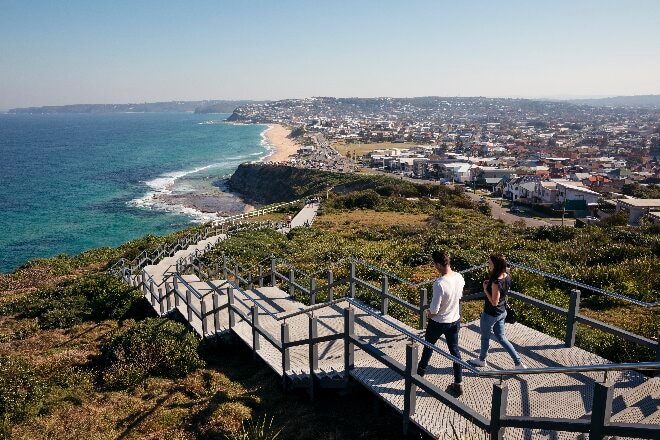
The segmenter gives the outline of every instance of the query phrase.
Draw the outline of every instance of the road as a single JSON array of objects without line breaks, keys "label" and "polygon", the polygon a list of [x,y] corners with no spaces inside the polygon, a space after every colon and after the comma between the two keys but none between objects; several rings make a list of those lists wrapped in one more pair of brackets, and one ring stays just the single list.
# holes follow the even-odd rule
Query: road
[{"label": "road", "polygon": [[[523,221],[526,226],[534,227],[543,226],[550,226],[551,223],[533,218],[522,214],[515,214],[511,213],[500,205],[499,203],[492,199],[484,198],[491,208],[491,215],[493,218],[502,220],[504,223],[511,224],[517,221]],[[479,202],[482,198],[482,196],[474,193],[466,192],[465,194],[474,201]]]}]

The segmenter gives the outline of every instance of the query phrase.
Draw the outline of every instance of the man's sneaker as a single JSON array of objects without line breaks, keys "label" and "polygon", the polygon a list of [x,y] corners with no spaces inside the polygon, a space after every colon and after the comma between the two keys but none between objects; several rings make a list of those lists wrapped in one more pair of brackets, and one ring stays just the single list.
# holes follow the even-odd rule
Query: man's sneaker
[{"label": "man's sneaker", "polygon": [[451,393],[457,397],[459,397],[464,394],[463,393],[463,389],[462,384],[458,383],[452,383],[447,387],[447,391]]},{"label": "man's sneaker", "polygon": [[468,362],[471,364],[475,366],[482,367],[486,367],[487,365],[486,361],[484,360],[482,360],[477,357],[477,358],[470,359]]},{"label": "man's sneaker", "polygon": [[515,365],[514,368],[517,369],[527,369],[527,367],[524,363],[520,362],[520,363]]},{"label": "man's sneaker", "polygon": [[417,370],[417,375],[421,376],[422,377],[424,376],[426,371],[420,367],[418,367]]}]

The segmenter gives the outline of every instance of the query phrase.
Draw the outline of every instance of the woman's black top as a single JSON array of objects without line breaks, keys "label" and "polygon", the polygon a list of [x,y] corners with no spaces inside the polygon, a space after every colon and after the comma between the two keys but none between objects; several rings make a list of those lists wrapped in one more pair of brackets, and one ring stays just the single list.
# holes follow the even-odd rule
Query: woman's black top
[{"label": "woman's black top", "polygon": [[[499,289],[500,295],[499,301],[497,306],[493,306],[487,298],[485,299],[484,312],[485,313],[491,316],[498,316],[504,313],[505,311],[506,298],[511,286],[511,276],[507,273],[506,277],[496,280]],[[489,294],[492,294],[492,285],[493,281],[489,281],[486,288]]]}]

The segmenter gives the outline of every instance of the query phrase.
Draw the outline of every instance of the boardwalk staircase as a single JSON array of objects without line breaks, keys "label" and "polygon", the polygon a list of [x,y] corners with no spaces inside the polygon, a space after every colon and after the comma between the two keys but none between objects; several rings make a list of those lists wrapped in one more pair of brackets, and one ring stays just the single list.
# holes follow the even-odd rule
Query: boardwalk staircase
[{"label": "boardwalk staircase", "polygon": [[[214,264],[205,263],[204,253],[239,229],[266,227],[287,230],[286,226],[264,223],[244,225],[229,222],[215,226],[192,240],[157,253],[157,257],[145,256],[114,268],[124,281],[140,288],[160,316],[181,315],[200,339],[234,334],[281,378],[284,389],[305,388],[313,400],[319,388],[344,388],[360,384],[402,415],[404,433],[414,428],[436,438],[472,438],[480,433],[499,439],[546,439],[660,438],[660,378],[653,376],[660,368],[658,342],[597,321],[580,313],[581,291],[591,290],[645,307],[657,307],[659,303],[646,303],[579,283],[520,264],[512,264],[514,271],[531,271],[570,286],[570,307],[566,309],[514,291],[511,297],[565,319],[565,338],[560,340],[518,323],[507,326],[507,334],[529,368],[516,371],[507,355],[497,343],[492,344],[488,367],[477,368],[448,354],[441,340],[436,347],[423,340],[430,282],[413,283],[356,258],[343,259],[319,273],[308,274],[274,255],[249,268],[226,256]],[[616,364],[574,346],[577,330],[587,326],[649,348],[656,353],[656,362]],[[464,323],[459,338],[463,359],[474,356],[480,345],[478,322]],[[465,394],[458,399],[448,391],[453,361],[463,366]],[[426,345],[435,352],[425,377],[415,374],[420,351]],[[306,205],[290,226],[311,224],[318,205]],[[403,291],[415,291],[419,301],[411,303]],[[461,271],[467,275],[485,270],[482,265]],[[391,315],[416,317],[402,322]],[[479,294],[464,297],[464,301],[479,299]]]}]

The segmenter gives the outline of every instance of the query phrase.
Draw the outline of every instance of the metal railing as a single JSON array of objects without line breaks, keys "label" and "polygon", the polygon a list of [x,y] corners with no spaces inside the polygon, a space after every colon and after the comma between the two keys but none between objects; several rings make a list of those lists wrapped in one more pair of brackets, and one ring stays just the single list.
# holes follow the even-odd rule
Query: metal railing
[{"label": "metal railing", "polygon": [[[170,274],[171,284],[165,278],[165,296],[159,288],[155,294],[153,279],[148,275],[141,285],[151,285],[148,292],[153,307],[168,313],[183,302],[188,321],[201,320],[201,337],[219,333],[219,313],[226,308],[230,332],[237,324],[237,317],[249,324],[252,334],[252,349],[255,356],[259,356],[261,337],[281,353],[280,371],[285,385],[291,365],[290,348],[303,345],[309,346],[309,392],[313,398],[318,383],[311,377],[318,368],[318,344],[338,340],[344,341],[344,381],[348,380],[354,365],[356,347],[401,376],[405,381],[403,415],[404,431],[414,422],[418,387],[482,429],[488,430],[493,438],[500,438],[505,428],[545,429],[589,433],[592,440],[608,435],[648,438],[660,436],[658,425],[610,422],[613,388],[606,375],[611,371],[641,370],[660,371],[660,362],[555,366],[517,370],[493,370],[479,369],[426,341],[416,333],[387,318],[389,300],[419,315],[420,329],[426,325],[425,313],[428,306],[426,288],[420,288],[420,304],[413,304],[389,291],[389,280],[393,279],[411,288],[418,288],[431,282],[413,283],[369,263],[353,258],[345,259],[341,264],[348,264],[348,277],[335,280],[329,268],[327,285],[316,286],[314,275],[301,271],[287,261],[271,256],[248,268],[223,254],[222,271],[216,264],[215,271],[204,270],[204,266],[195,258],[183,263],[178,269],[192,269],[210,287],[209,291],[203,294],[196,289],[177,272]],[[591,417],[576,419],[554,419],[539,417],[506,415],[508,387],[502,379],[527,375],[584,373],[603,372],[605,376],[603,383],[594,381]],[[492,388],[490,419],[417,374],[418,345],[428,348],[442,357],[458,364],[474,376],[500,379]],[[574,345],[578,322],[660,351],[657,342],[579,314],[580,290],[572,289],[569,309],[563,308],[514,291],[509,292],[511,297],[566,318],[565,346]],[[405,365],[384,353],[373,344],[360,338],[355,331],[355,308],[407,338]],[[300,310],[284,314],[275,314],[240,287],[244,285],[249,291],[255,284],[262,286],[267,283],[285,283],[291,296],[300,292],[305,294],[311,305]],[[349,306],[343,309],[344,329],[319,338],[316,310],[345,303]],[[291,341],[287,321],[304,314],[309,318],[309,333],[307,338]],[[376,310],[356,298],[356,289],[365,289],[380,296],[380,310]],[[356,268],[359,264],[380,275],[380,286],[357,276]],[[271,334],[260,322],[261,317],[280,324],[280,335]],[[346,297],[334,298],[333,287],[346,286]],[[316,294],[328,291],[327,302],[316,304]],[[541,276],[544,272],[513,262],[512,266],[527,270],[533,269]],[[218,285],[213,284],[212,278],[221,274],[225,281]],[[209,311],[204,298],[212,294],[213,306]],[[484,266],[474,266],[461,272],[481,271]],[[209,332],[207,320],[213,314],[213,332]],[[227,304],[220,305],[220,295],[227,295]],[[289,274],[279,272],[278,266],[288,268]],[[173,308],[171,303],[172,295],[176,301]],[[572,280],[555,277],[564,282]],[[307,277],[303,284],[298,280]],[[625,301],[627,297],[615,296]],[[258,275],[252,274],[256,267]]]},{"label": "metal railing", "polygon": [[[285,384],[291,364],[289,349],[303,345],[309,346],[309,377],[318,369],[318,344],[338,340],[344,340],[344,379],[348,380],[349,373],[354,370],[355,349],[358,348],[402,377],[405,381],[403,414],[405,431],[413,423],[416,410],[417,388],[423,390],[480,428],[489,431],[493,438],[500,438],[505,428],[546,429],[590,433],[590,438],[602,438],[606,435],[623,435],[631,437],[650,438],[659,434],[660,430],[656,425],[610,422],[613,385],[607,381],[594,383],[591,417],[586,419],[550,419],[542,417],[510,416],[506,414],[508,386],[501,380],[493,385],[490,419],[416,373],[418,356],[417,344],[425,347],[453,362],[458,363],[476,377],[494,377],[502,379],[506,376],[550,374],[567,374],[583,372],[603,372],[627,370],[660,370],[660,362],[582,365],[535,368],[523,370],[488,370],[478,369],[427,342],[417,334],[394,322],[354,298],[340,298],[283,315],[273,313],[233,282],[227,280],[225,292],[228,297],[227,305],[219,306],[215,300],[213,310],[203,311],[203,296],[184,280],[179,278],[186,289],[186,294],[176,293],[186,304],[189,322],[194,315],[204,323],[207,316],[227,308],[229,331],[237,325],[236,317],[247,323],[252,331],[252,349],[255,357],[260,355],[262,337],[281,353],[280,373]],[[410,341],[406,346],[406,360],[404,364],[387,355],[369,342],[362,340],[355,330],[355,313],[353,308],[397,331]],[[318,337],[318,317],[313,316],[313,311],[336,305],[344,301],[350,306],[343,309],[344,331]],[[294,341],[290,340],[287,319],[307,313],[309,321],[309,337]],[[281,331],[279,336],[268,332],[259,320],[265,316],[280,324]],[[318,385],[310,378],[308,385],[312,398]],[[202,304],[202,310],[192,305],[192,296]],[[213,294],[219,295],[218,289],[212,289]],[[236,293],[244,298],[238,299]]]},{"label": "metal railing", "polygon": [[177,239],[177,241],[172,243],[164,243],[152,250],[146,249],[129,261],[122,257],[107,270],[111,273],[117,273],[122,269],[127,267],[140,269],[148,263],[151,264],[160,260],[163,255],[171,256],[179,250],[185,249],[191,244],[222,232],[223,228],[230,223],[232,225],[241,220],[263,215],[277,210],[285,206],[300,203],[303,199],[300,199],[289,202],[279,203],[252,211],[223,218],[213,222],[199,231],[195,231],[182,238]]}]

